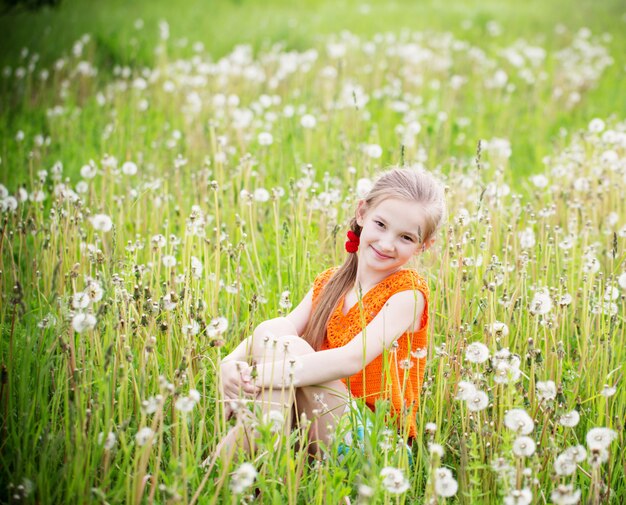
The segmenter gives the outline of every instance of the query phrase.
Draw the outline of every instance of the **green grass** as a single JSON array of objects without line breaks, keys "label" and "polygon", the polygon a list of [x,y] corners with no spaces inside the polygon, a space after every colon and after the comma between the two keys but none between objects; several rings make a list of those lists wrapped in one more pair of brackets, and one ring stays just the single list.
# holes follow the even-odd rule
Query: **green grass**
[{"label": "green grass", "polygon": [[[219,414],[216,373],[220,359],[260,322],[277,314],[283,290],[297,303],[319,271],[343,261],[342,236],[354,208],[357,181],[390,164],[423,165],[439,173],[448,186],[449,219],[435,248],[418,265],[431,284],[432,329],[412,468],[400,445],[384,450],[385,408],[371,415],[375,426],[362,448],[340,463],[336,457],[311,465],[295,444],[265,429],[258,455],[249,459],[258,471],[254,486],[264,503],[356,503],[364,483],[372,488],[371,503],[499,503],[515,489],[530,488],[536,503],[546,503],[557,485],[570,483],[582,491],[582,503],[621,503],[625,496],[623,460],[625,297],[624,144],[588,129],[593,118],[602,118],[615,138],[626,134],[624,12],[619,2],[531,2],[370,3],[368,12],[357,2],[189,2],[175,8],[168,2],[64,2],[59,9],[4,14],[0,19],[0,66],[9,65],[12,76],[0,78],[0,181],[10,194],[45,192],[44,202],[25,201],[0,215],[1,299],[0,501],[35,503],[187,503],[238,503],[231,486],[238,463],[199,467],[228,427]],[[216,62],[244,42],[253,46],[251,67],[273,77],[285,50],[317,50],[319,57],[272,88],[267,80],[254,82],[235,75],[219,77],[197,65]],[[585,443],[586,432],[602,425],[620,434],[609,447],[608,461],[596,466],[584,459],[571,477],[555,475],[555,460],[566,447]],[[613,59],[593,83],[573,84],[590,66],[582,61],[566,69],[559,51],[585,44],[577,30],[588,26],[592,45]],[[523,407],[534,419],[537,451],[527,459],[513,456],[515,434],[504,425],[506,410]],[[500,52],[522,38],[547,54],[532,75],[546,74],[529,85]],[[94,329],[74,331],[72,296],[88,287],[95,278],[105,293],[86,309],[97,318]],[[520,379],[503,384],[496,380],[494,354],[504,347],[520,357]],[[378,33],[402,34],[403,28],[424,36],[404,60],[387,53],[399,45],[379,40]],[[474,414],[455,396],[461,379],[488,393],[489,407]],[[451,469],[460,486],[455,496],[446,500],[434,494],[434,472],[440,465]],[[386,465],[400,469],[410,482],[409,491],[397,496],[385,491],[380,473]],[[345,29],[360,37],[340,61],[329,58],[325,45]],[[464,358],[468,342],[486,343],[493,360],[474,365]],[[530,312],[535,293],[545,286],[554,305],[544,316]],[[505,69],[516,91],[488,87],[495,69]],[[202,397],[187,416],[174,407],[193,388]],[[559,388],[556,399],[539,400],[536,382],[550,380]],[[414,120],[422,126],[412,145],[396,132]],[[112,231],[96,231],[89,218],[101,213],[112,217]],[[230,323],[225,334],[209,337],[208,325],[221,315]],[[200,234],[189,233],[195,204],[207,221]],[[563,427],[557,419],[575,408],[582,417],[576,428]],[[33,71],[18,79],[13,73],[35,53],[41,54]],[[607,287],[616,287],[615,310],[600,311]],[[232,110],[254,110],[252,123],[236,126]],[[410,55],[427,49],[439,54],[425,64],[410,62]],[[75,192],[85,185],[78,201],[57,196],[62,182]],[[79,58],[71,56],[73,44],[86,32],[91,36]],[[223,107],[213,101],[219,93],[238,96],[240,104]],[[155,443],[140,445],[136,433],[150,426]],[[125,176],[118,169],[128,159],[138,164],[138,174]],[[509,478],[491,468],[499,456],[512,469]],[[370,158],[362,148],[368,143],[382,146],[382,158]],[[159,42],[158,21],[169,21],[170,40]],[[545,173],[551,184],[538,189],[528,176]],[[355,106],[352,94],[359,84],[370,99]],[[318,120],[314,129],[302,128],[300,118],[307,112]],[[79,76],[80,60],[98,70],[95,76]],[[91,159],[98,170],[93,180],[80,172]],[[269,190],[268,202],[246,197],[257,189]],[[531,228],[536,242],[525,248],[520,233]],[[430,441],[444,446],[444,457],[428,454]],[[376,56],[365,55],[363,42],[377,40]],[[191,275],[192,255],[204,265],[200,276]],[[450,32],[461,45],[452,51],[443,32]],[[259,145],[260,132],[272,133],[272,145]],[[455,75],[467,79],[458,91],[449,84]],[[488,22],[497,21],[503,33],[490,36]],[[145,90],[131,88],[142,74],[148,82]],[[151,413],[141,404],[162,394]],[[112,449],[102,445],[109,431],[116,436]],[[489,328],[499,320],[509,331],[495,333]],[[603,396],[604,384],[618,387],[614,396]],[[205,43],[195,64],[193,42]],[[166,237],[163,249],[153,245],[157,233]],[[196,335],[184,331],[193,320],[200,326]],[[580,102],[567,105],[570,92],[579,92]],[[117,168],[106,166],[106,154],[118,159]],[[177,258],[174,268],[162,263],[167,254]],[[512,191],[498,198],[493,190],[507,186]],[[260,105],[263,94],[281,101]],[[293,117],[283,114],[286,104],[296,107]],[[565,292],[572,296],[571,304],[558,304]],[[51,73],[44,83],[37,77],[44,68]],[[552,93],[559,85],[566,91],[561,99]],[[20,48],[29,47],[29,57],[20,60]],[[478,139],[487,139],[476,161]],[[567,235],[574,243],[570,250],[562,244]],[[144,19],[144,29],[134,28],[136,18]],[[332,105],[344,93],[345,107]],[[480,50],[495,66],[475,56]],[[450,68],[436,67],[449,56]],[[467,223],[457,217],[467,209]],[[408,112],[396,111],[402,100]]]}]

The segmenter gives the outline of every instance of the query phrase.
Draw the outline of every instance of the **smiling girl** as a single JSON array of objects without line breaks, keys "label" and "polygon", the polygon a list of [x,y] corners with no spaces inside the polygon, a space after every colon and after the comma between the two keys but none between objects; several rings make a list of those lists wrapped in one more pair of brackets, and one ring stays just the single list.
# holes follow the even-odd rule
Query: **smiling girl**
[{"label": "smiling girl", "polygon": [[[297,422],[305,415],[309,425],[308,435],[310,452],[317,455],[329,440],[337,425],[349,411],[351,397],[362,398],[372,410],[380,399],[389,401],[400,432],[407,438],[416,437],[416,411],[425,368],[428,322],[428,284],[416,270],[405,267],[411,259],[427,250],[434,242],[437,229],[445,216],[444,186],[428,172],[393,168],[379,176],[371,190],[358,204],[348,232],[347,257],[343,265],[322,272],[298,306],[288,315],[263,322],[221,364],[221,384],[226,403],[246,395],[259,405],[269,417],[283,421],[285,431],[290,430],[292,415]],[[240,445],[250,450],[256,436],[251,424],[241,416],[220,445],[231,450]]]}]

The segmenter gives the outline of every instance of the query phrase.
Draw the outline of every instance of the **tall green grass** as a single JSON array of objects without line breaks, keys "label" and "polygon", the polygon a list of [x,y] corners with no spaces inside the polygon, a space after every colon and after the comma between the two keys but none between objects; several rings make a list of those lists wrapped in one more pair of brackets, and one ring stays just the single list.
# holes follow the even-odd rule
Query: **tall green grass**
[{"label": "tall green grass", "polygon": [[[11,15],[13,40],[25,40],[24,23],[56,23],[69,38],[50,48],[22,79],[14,76],[46,42],[32,34],[28,56],[5,53],[12,73],[0,81],[3,208],[0,234],[2,299],[1,484],[3,501],[34,503],[215,503],[260,500],[265,503],[411,502],[498,503],[527,487],[536,503],[546,503],[560,484],[580,488],[582,503],[620,503],[626,494],[623,483],[624,243],[624,134],[620,72],[623,67],[617,6],[607,2],[590,16],[587,4],[567,14],[565,33],[552,32],[562,12],[558,3],[548,4],[539,17],[530,1],[516,10],[507,4],[437,6],[374,5],[364,14],[357,4],[307,4],[299,11],[289,4],[277,4],[274,20],[265,25],[260,7],[243,3],[213,5],[213,23],[204,20],[196,3],[181,15],[157,3],[150,11],[121,5],[103,22],[98,5],[88,20],[82,3],[67,3],[57,12]],[[346,433],[339,433],[329,458],[312,464],[296,443],[297,433],[282,439],[266,425],[255,457],[200,466],[229,426],[220,415],[216,378],[220,360],[261,321],[285,310],[278,304],[285,290],[296,304],[318,272],[343,260],[342,236],[355,205],[359,180],[392,163],[433,168],[448,184],[449,218],[436,248],[417,265],[431,284],[431,339],[412,467],[380,407],[362,447],[339,461],[337,447]],[[319,58],[270,90],[268,83],[202,73],[191,49],[175,42],[183,35],[192,42],[203,37],[206,22],[223,35],[205,42],[215,60],[229,52],[235,40],[255,43],[250,65],[274,74],[284,49],[272,49],[261,40],[287,40],[286,48],[317,49]],[[373,57],[361,49],[379,31],[431,23],[420,45],[446,54],[445,22],[466,45],[454,51],[450,71],[406,62],[386,53],[398,43],[379,41]],[[589,41],[606,49],[615,62],[600,73],[597,82],[574,88],[581,100],[572,105],[552,95],[555,85],[585,72],[585,64],[565,72],[558,51],[581,43],[576,31],[583,23],[593,29]],[[564,449],[582,443],[593,427],[609,427],[619,434],[603,464],[581,461],[572,475],[557,476],[554,463]],[[528,86],[499,53],[520,37],[546,50],[545,79]],[[517,435],[505,425],[506,411],[522,408],[534,419],[535,454],[521,458],[512,452]],[[515,93],[488,87],[486,67],[468,57],[468,48],[481,49],[509,74]],[[325,50],[349,10],[361,39],[347,44],[345,56],[332,60]],[[409,104],[421,126],[414,145],[402,141],[395,128],[411,119],[393,109],[395,100],[409,101],[408,94],[422,98]],[[488,395],[488,407],[475,413],[457,397],[463,379]],[[497,379],[498,357],[505,348],[519,358],[519,378]],[[437,496],[436,471],[449,467],[460,487],[452,498]],[[397,496],[387,491],[381,469],[399,468],[411,485]],[[247,459],[258,473],[252,485],[237,495],[237,468]],[[464,357],[470,342],[484,342],[492,359],[473,364]],[[248,107],[256,111],[250,125],[236,127],[231,111]],[[76,33],[91,32],[79,56],[70,56]],[[555,381],[556,398],[543,399],[537,382]],[[170,40],[158,40],[156,21],[170,19]],[[566,428],[558,419],[574,409],[581,415],[578,425]],[[92,289],[97,300],[80,309],[75,294]],[[82,329],[75,317],[80,312],[95,316],[95,327]],[[544,290],[553,307],[543,313],[533,301]],[[355,93],[342,108],[331,106],[345,87]],[[218,93],[239,96],[239,105],[215,104]],[[312,30],[284,31],[289,15]],[[499,20],[503,34],[487,35],[487,21]],[[449,85],[453,74],[468,79],[458,93]],[[20,187],[33,197],[41,190],[47,198],[20,201]],[[98,70],[95,76],[79,74],[82,60]],[[301,126],[305,112],[317,118],[314,129]],[[193,14],[199,25],[186,30],[183,14]],[[242,28],[249,39],[226,30],[227,21]],[[367,155],[370,144],[382,146],[382,157]],[[188,414],[177,407],[185,397],[194,405]],[[131,28],[135,17],[145,18],[143,32]],[[403,73],[408,69],[425,79],[423,85]],[[210,75],[202,87],[185,80]],[[229,322],[225,332],[215,330],[221,316]],[[326,66],[338,71],[335,79],[323,77]],[[127,160],[137,164],[137,174],[122,167]],[[371,97],[364,105],[355,82]],[[262,132],[272,133],[272,143],[259,141]],[[66,65],[55,70],[52,62],[63,56]],[[73,33],[71,17],[85,22]],[[51,73],[43,83],[38,76],[44,67]],[[545,173],[549,184],[528,177]],[[294,116],[283,113],[286,104],[295,106]],[[602,40],[601,31],[610,30],[613,40]],[[394,78],[402,83],[400,94],[393,91]],[[83,167],[93,161],[95,178]],[[202,49],[199,62],[212,61]]]}]

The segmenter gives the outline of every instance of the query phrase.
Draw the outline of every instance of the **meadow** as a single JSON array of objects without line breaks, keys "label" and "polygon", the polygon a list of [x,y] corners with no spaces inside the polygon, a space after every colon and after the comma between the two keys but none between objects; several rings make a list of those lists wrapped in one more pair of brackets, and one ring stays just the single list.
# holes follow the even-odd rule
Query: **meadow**
[{"label": "meadow", "polygon": [[[373,3],[191,2],[177,10],[165,2],[62,3],[58,9],[5,12],[0,18],[0,109],[0,244],[1,268],[0,500],[4,503],[306,503],[617,504],[626,501],[623,367],[626,357],[626,85],[626,10],[618,3],[530,2]],[[372,416],[371,432],[360,442],[350,426],[337,435],[326,459],[311,462],[298,444],[299,432],[281,437],[275,419],[259,418],[259,451],[227,462],[214,458],[217,442],[230,425],[218,396],[219,362],[264,319],[288,312],[303,297],[317,273],[344,260],[344,234],[357,202],[379,170],[394,165],[434,171],[447,185],[448,218],[434,247],[415,265],[431,285],[431,327],[416,439],[407,454],[404,438],[391,429],[384,403]],[[350,439],[354,447],[344,455],[338,448]]]}]

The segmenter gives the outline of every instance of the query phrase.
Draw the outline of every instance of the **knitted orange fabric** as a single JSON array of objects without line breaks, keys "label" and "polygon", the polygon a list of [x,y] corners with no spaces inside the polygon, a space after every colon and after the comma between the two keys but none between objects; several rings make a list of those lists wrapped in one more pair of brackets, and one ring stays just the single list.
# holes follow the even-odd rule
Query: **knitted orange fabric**
[{"label": "knitted orange fabric", "polygon": [[[407,430],[410,437],[417,437],[416,413],[425,370],[428,322],[428,303],[429,289],[426,280],[413,269],[403,269],[389,276],[367,292],[359,303],[350,308],[346,315],[343,314],[344,297],[341,298],[331,316],[327,328],[327,334],[321,349],[337,348],[345,345],[370,323],[393,294],[406,290],[420,290],[426,301],[418,332],[407,331],[397,339],[397,349],[384,352],[362,370],[348,379],[342,379],[349,388],[353,396],[364,398],[368,406],[373,410],[377,400],[391,400],[392,413],[396,416],[401,433]],[[337,268],[332,268],[323,272],[315,279],[313,289],[313,307],[316,305],[322,290]]]}]

